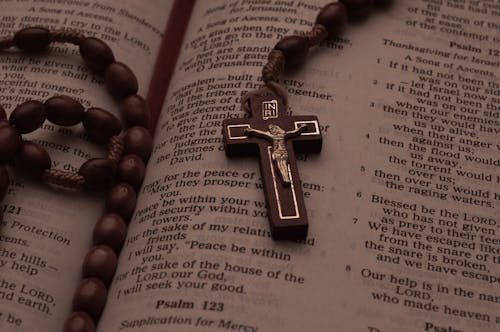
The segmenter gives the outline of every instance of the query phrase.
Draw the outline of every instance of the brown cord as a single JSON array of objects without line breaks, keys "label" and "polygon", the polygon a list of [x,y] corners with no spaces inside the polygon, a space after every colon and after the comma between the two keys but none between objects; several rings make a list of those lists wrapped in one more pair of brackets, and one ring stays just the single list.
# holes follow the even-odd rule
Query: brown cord
[{"label": "brown cord", "polygon": [[120,160],[124,151],[124,142],[122,137],[118,136],[112,136],[108,144],[108,154],[107,158],[111,160],[115,163],[117,164]]},{"label": "brown cord", "polygon": [[312,47],[318,45],[329,36],[328,32],[324,26],[320,24],[315,24],[317,25],[314,25],[311,31],[305,34],[306,38],[307,38],[309,43],[309,47]]},{"label": "brown cord", "polygon": [[277,81],[280,74],[284,71],[285,63],[285,58],[283,52],[274,49],[270,53],[268,57],[268,63],[264,67],[262,71],[262,75],[264,82],[271,81]]},{"label": "brown cord", "polygon": [[69,43],[77,45],[80,45],[81,41],[85,38],[84,35],[76,31],[68,30],[62,30],[64,29],[60,30],[51,31],[51,37],[52,41],[57,42],[65,43]]},{"label": "brown cord", "polygon": [[60,187],[71,190],[76,191],[81,191],[85,182],[84,177],[76,173],[57,170],[55,169],[48,169],[50,170],[45,170],[42,179],[45,183],[53,186]]}]

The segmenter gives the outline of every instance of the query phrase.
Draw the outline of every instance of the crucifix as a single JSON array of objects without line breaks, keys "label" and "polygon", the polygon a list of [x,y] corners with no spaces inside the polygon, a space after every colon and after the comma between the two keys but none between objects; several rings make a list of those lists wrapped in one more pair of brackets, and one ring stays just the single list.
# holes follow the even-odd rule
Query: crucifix
[{"label": "crucifix", "polygon": [[277,240],[286,239],[301,239],[307,237],[308,222],[295,153],[319,153],[322,145],[322,138],[318,120],[316,116],[288,116],[280,98],[276,96],[272,90],[265,88],[253,93],[247,100],[251,114],[249,118],[231,119],[223,121],[223,132],[226,155],[231,156],[240,156],[252,154],[260,154],[260,167],[264,188],[272,237]]}]

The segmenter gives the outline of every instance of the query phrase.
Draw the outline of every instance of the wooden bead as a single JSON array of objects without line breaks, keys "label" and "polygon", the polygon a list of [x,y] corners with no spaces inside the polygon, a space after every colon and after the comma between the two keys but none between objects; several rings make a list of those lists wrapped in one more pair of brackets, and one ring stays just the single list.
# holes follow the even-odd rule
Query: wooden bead
[{"label": "wooden bead", "polygon": [[305,62],[309,50],[308,41],[306,37],[300,36],[286,36],[277,43],[274,48],[279,51],[283,52],[286,61],[286,65],[290,67],[299,65]]},{"label": "wooden bead", "polygon": [[43,172],[51,167],[51,159],[49,155],[45,149],[38,144],[30,141],[23,141],[17,155],[16,162],[22,170],[33,176],[41,176]]},{"label": "wooden bead", "polygon": [[96,245],[106,245],[112,248],[117,255],[119,253],[122,247],[126,237],[127,233],[127,226],[125,222],[122,217],[117,214],[113,213],[108,213],[101,217],[96,224],[93,231],[93,243]]},{"label": "wooden bead", "polygon": [[102,109],[98,108],[90,108],[85,114],[83,120],[83,125],[86,130],[90,138],[96,141],[101,142],[106,142],[110,137],[118,135],[121,131],[122,127],[119,119],[111,113]]},{"label": "wooden bead", "polygon": [[19,31],[14,35],[13,44],[17,47],[23,51],[28,52],[38,52],[46,50],[50,44],[51,40],[50,31],[44,28],[40,27],[29,27],[31,28],[26,28]]},{"label": "wooden bead", "polygon": [[141,158],[136,155],[130,154],[132,155],[127,155],[122,158],[117,168],[117,177],[118,181],[127,183],[131,185],[134,189],[138,190],[142,184],[144,179],[145,173],[145,165]]},{"label": "wooden bead", "polygon": [[153,145],[153,140],[151,135],[149,131],[142,127],[136,126],[130,128],[125,132],[124,139],[125,153],[130,154],[135,154],[142,158],[144,162],[148,161],[152,151]]},{"label": "wooden bead", "polygon": [[6,194],[8,190],[9,184],[9,175],[7,169],[4,165],[0,165],[0,202],[4,199]]},{"label": "wooden bead", "polygon": [[136,77],[129,67],[122,63],[116,62],[107,67],[105,74],[104,81],[106,86],[110,92],[114,97],[118,99],[122,99],[130,95],[136,94],[138,90],[138,82]]},{"label": "wooden bead", "polygon": [[45,107],[43,103],[36,101],[32,100],[24,103],[18,106],[11,114],[9,120],[12,125],[16,128],[18,132],[22,134],[26,134],[32,132],[41,127],[44,122],[46,118],[46,111]]},{"label": "wooden bead", "polygon": [[115,253],[111,247],[104,245],[98,245],[90,249],[85,258],[83,263],[82,272],[84,278],[91,277],[95,277],[101,280],[105,285],[109,285],[112,280],[114,275],[116,271],[117,263],[117,257]]},{"label": "wooden bead", "polygon": [[73,299],[73,311],[82,311],[88,314],[92,318],[94,322],[98,321],[103,309],[106,302],[107,296],[107,292],[106,287],[102,281],[96,278],[88,278],[81,281],[76,290]]},{"label": "wooden bead", "polygon": [[76,125],[82,121],[85,114],[85,110],[83,106],[76,100],[67,96],[56,96],[49,99],[45,102],[46,112],[47,119],[51,122],[57,125],[64,126],[72,126]]},{"label": "wooden bead", "polygon": [[14,127],[8,125],[0,128],[0,163],[3,164],[11,162],[17,152],[21,146],[22,140],[20,135]]},{"label": "wooden bead", "polygon": [[347,10],[348,15],[349,19],[350,19],[354,20],[363,18],[369,14],[374,4],[374,0],[339,0],[340,2],[344,4]]},{"label": "wooden bead", "polygon": [[86,63],[89,68],[93,71],[101,74],[105,72],[106,68],[115,61],[114,55],[110,47],[106,43],[99,39],[92,37],[88,37],[81,42],[79,50],[82,57]]},{"label": "wooden bead", "polygon": [[79,174],[83,176],[85,181],[84,187],[89,190],[99,190],[104,188],[109,187],[113,180],[116,170],[116,165],[111,160],[104,158],[95,158],[87,161],[81,166],[79,170]]},{"label": "wooden bead", "polygon": [[95,332],[96,330],[95,325],[92,318],[88,314],[84,312],[73,312],[68,318],[65,323],[64,327],[63,332]]},{"label": "wooden bead", "polygon": [[137,95],[131,95],[122,100],[120,104],[120,108],[122,116],[124,122],[126,127],[139,126],[149,128],[150,116],[149,109],[145,100],[141,96]]},{"label": "wooden bead", "polygon": [[112,213],[116,213],[122,217],[123,219],[128,221],[132,216],[135,209],[137,198],[136,193],[133,188],[129,185],[125,183],[119,183],[112,188],[108,194],[106,204],[107,211]]},{"label": "wooden bead", "polygon": [[336,3],[331,3],[322,8],[318,15],[316,19],[316,23],[324,26],[327,30],[330,38],[337,36],[342,30],[345,26],[347,22],[347,12],[346,8],[344,4],[340,2],[334,2]]},{"label": "wooden bead", "polygon": [[4,120],[7,119],[7,115],[5,110],[0,104],[0,120]]}]

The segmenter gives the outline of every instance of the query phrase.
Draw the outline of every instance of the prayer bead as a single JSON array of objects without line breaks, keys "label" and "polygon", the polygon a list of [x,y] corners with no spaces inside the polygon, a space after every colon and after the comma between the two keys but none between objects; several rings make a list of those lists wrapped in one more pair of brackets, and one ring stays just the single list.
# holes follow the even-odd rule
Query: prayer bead
[{"label": "prayer bead", "polygon": [[103,158],[95,158],[87,161],[81,166],[78,173],[84,177],[85,181],[85,188],[89,190],[98,190],[107,187],[112,183],[114,175],[116,171],[116,166],[111,160]]},{"label": "prayer bead", "polygon": [[51,159],[49,155],[45,149],[38,144],[30,141],[24,141],[21,145],[17,157],[16,162],[21,169],[33,176],[40,176],[47,169],[51,168]]},{"label": "prayer bead", "polygon": [[282,39],[276,44],[274,48],[280,51],[284,54],[286,61],[286,65],[290,67],[299,65],[305,62],[309,50],[308,41],[306,37],[300,36],[287,36]]},{"label": "prayer bead", "polygon": [[315,22],[324,26],[327,30],[330,38],[337,36],[343,29],[347,22],[347,12],[346,8],[344,4],[340,2],[332,3],[325,6],[319,13]]},{"label": "prayer bead", "polygon": [[77,288],[73,298],[73,311],[83,311],[90,315],[95,323],[99,318],[106,302],[107,294],[106,287],[102,281],[96,278],[88,278],[81,281]]},{"label": "prayer bead", "polygon": [[118,181],[124,182],[129,184],[137,190],[141,186],[144,179],[145,173],[145,165],[141,158],[133,154],[122,157],[117,169],[117,175]]},{"label": "prayer bead", "polygon": [[120,108],[122,116],[124,122],[126,127],[139,126],[149,128],[150,114],[146,101],[142,97],[138,95],[131,95],[122,100],[120,104]]},{"label": "prayer bead", "polygon": [[100,73],[104,73],[107,67],[115,61],[115,58],[113,53],[109,46],[101,40],[93,37],[88,37],[83,40],[80,45],[80,53],[85,62],[90,69],[95,72]]},{"label": "prayer bead", "polygon": [[9,182],[9,177],[7,169],[4,165],[0,165],[0,202],[4,199],[6,194],[8,190]]},{"label": "prayer bead", "polygon": [[95,325],[91,317],[87,313],[83,312],[73,312],[68,318],[65,323],[64,327],[63,332],[95,332]]},{"label": "prayer bead", "polygon": [[120,215],[123,219],[128,221],[131,218],[135,208],[137,199],[136,193],[132,187],[128,184],[124,183],[119,183],[112,188],[108,194],[106,202],[106,207],[108,212],[116,213]]},{"label": "prayer bead", "polygon": [[32,132],[41,127],[44,122],[46,118],[46,111],[45,107],[43,103],[36,101],[32,100],[24,103],[18,106],[11,114],[9,120],[11,124],[15,127],[20,134],[24,134]]},{"label": "prayer bead", "polygon": [[51,122],[57,125],[64,126],[73,126],[81,122],[85,114],[85,109],[79,102],[74,99],[67,96],[57,96],[49,99],[45,102],[46,112],[47,119]]},{"label": "prayer bead", "polygon": [[142,158],[144,162],[147,162],[151,154],[153,146],[153,141],[152,137],[150,133],[146,128],[135,126],[130,128],[125,132],[124,141],[125,149],[125,153],[130,154],[135,154]]},{"label": "prayer bead", "polygon": [[362,18],[368,15],[370,12],[373,6],[374,2],[374,0],[340,0],[340,2],[344,4],[346,7],[348,14],[349,18],[354,20]]},{"label": "prayer bead", "polygon": [[22,140],[20,135],[15,128],[9,125],[6,125],[0,128],[0,163],[4,164],[10,162],[13,158],[18,150],[21,144]]},{"label": "prayer bead", "polygon": [[85,114],[83,120],[83,125],[87,132],[90,138],[96,141],[100,142],[104,142],[110,138],[110,137],[118,135],[121,132],[122,128],[121,124],[118,118],[111,113],[102,109],[98,108],[90,108]]},{"label": "prayer bead", "polygon": [[50,44],[51,40],[50,31],[44,28],[38,27],[32,27],[23,29],[15,33],[13,41],[14,45],[23,51],[28,52],[38,52],[46,50]]},{"label": "prayer bead", "polygon": [[104,245],[99,245],[90,249],[85,258],[83,264],[82,273],[84,278],[91,277],[95,277],[100,279],[105,285],[109,285],[116,271],[117,263],[117,257],[115,253],[111,247]]},{"label": "prayer bead", "polygon": [[122,63],[116,62],[107,67],[105,74],[104,81],[106,86],[112,95],[117,99],[121,99],[130,95],[136,94],[138,90],[138,82],[136,77],[129,67]]},{"label": "prayer bead", "polygon": [[101,217],[96,224],[94,228],[93,235],[93,243],[96,245],[105,244],[112,248],[117,255],[119,253],[122,247],[126,237],[127,231],[127,226],[125,222],[122,217],[117,214],[113,213],[108,213]]}]

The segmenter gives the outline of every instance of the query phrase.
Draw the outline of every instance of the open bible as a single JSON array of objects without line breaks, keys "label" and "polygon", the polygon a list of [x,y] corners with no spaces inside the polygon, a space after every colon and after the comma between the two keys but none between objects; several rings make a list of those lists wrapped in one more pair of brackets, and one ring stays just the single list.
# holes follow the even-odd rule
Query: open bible
[{"label": "open bible", "polygon": [[[310,51],[308,61],[281,78],[290,98],[289,115],[318,116],[323,139],[321,154],[296,154],[309,222],[308,237],[295,241],[272,241],[257,158],[226,158],[222,135],[222,120],[245,117],[240,105],[243,94],[262,86],[261,71],[270,50],[283,37],[309,30],[326,1],[277,0],[143,1],[2,0],[0,22],[1,36],[30,25],[73,29],[107,41],[118,59],[129,65],[138,76],[142,95],[148,95],[156,119],[153,151],[104,310],[97,324],[97,331],[247,331],[370,331],[491,332],[500,330],[500,49],[500,3],[496,0],[396,0],[384,8],[375,8],[368,18],[348,25],[340,37]],[[0,223],[0,331],[60,331],[72,308],[72,296],[81,278],[81,262],[92,244],[93,224],[103,212],[104,197],[53,190],[13,172]],[[56,46],[48,54],[27,56],[12,52],[1,52],[0,104],[9,112],[25,100],[67,95],[78,99],[86,107],[100,107],[117,113],[115,103],[104,89],[102,78],[90,73],[73,47]],[[78,126],[68,129],[46,124],[30,138],[50,151],[55,168],[75,171],[87,158],[103,155]]]}]

